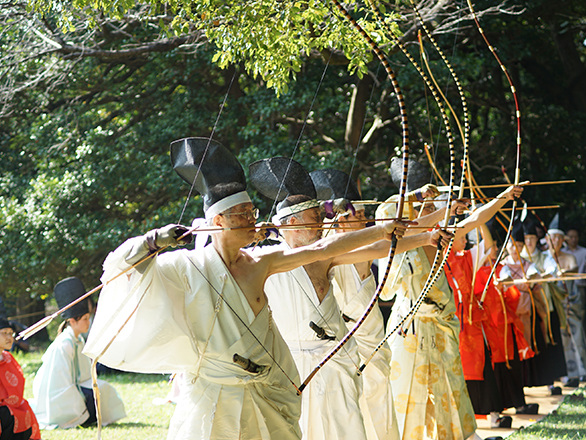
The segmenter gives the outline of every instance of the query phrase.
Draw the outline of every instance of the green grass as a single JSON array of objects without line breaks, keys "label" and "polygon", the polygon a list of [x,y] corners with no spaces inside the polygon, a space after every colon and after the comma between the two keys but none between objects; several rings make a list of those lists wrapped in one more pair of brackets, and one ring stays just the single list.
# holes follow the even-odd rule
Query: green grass
[{"label": "green grass", "polygon": [[539,422],[518,431],[511,435],[508,439],[515,440],[525,440],[550,439],[555,440],[586,439],[586,389],[581,388],[572,394],[565,397],[563,402],[558,409],[554,411]]},{"label": "green grass", "polygon": [[[126,373],[101,377],[116,387],[124,402],[128,416],[115,424],[104,427],[102,433],[103,440],[151,440],[166,439],[168,425],[174,409],[174,405],[168,404],[158,406],[151,404],[154,398],[165,397],[170,389],[167,376]],[[538,422],[514,433],[507,439],[516,440],[525,440],[550,439],[555,440],[586,439],[586,389],[582,388],[567,397],[558,409]],[[25,398],[30,399],[32,395],[32,385],[35,374],[41,364],[42,352],[24,354],[16,354],[15,356],[23,368],[26,379]],[[77,428],[66,430],[57,429],[41,432],[44,440],[84,440],[97,438],[97,428]]]},{"label": "green grass", "polygon": [[[114,386],[124,401],[127,417],[114,424],[104,427],[102,433],[102,440],[151,440],[166,439],[168,425],[175,406],[170,404],[158,406],[152,404],[152,399],[165,397],[170,389],[167,375],[151,375],[128,373],[103,376],[101,378],[107,381]],[[29,399],[33,397],[32,386],[35,374],[41,364],[42,353],[31,353],[27,354],[14,354],[23,369],[26,379],[25,398]],[[66,430],[59,429],[42,431],[42,438],[48,440],[84,440],[97,438],[97,428],[75,428]]]}]

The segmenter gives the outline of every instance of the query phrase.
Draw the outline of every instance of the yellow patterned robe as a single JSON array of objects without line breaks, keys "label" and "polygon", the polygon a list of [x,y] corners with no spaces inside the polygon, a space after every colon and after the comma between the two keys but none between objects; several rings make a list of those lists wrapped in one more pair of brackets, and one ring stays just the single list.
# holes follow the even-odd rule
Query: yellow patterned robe
[{"label": "yellow patterned robe", "polygon": [[[476,430],[476,421],[463,374],[459,350],[459,321],[455,314],[456,310],[452,293],[443,272],[428,294],[428,301],[423,303],[412,324],[405,326],[403,334],[391,337],[391,382],[399,431],[402,439],[416,440],[428,438],[447,440],[468,438]],[[430,272],[430,265],[423,249],[418,248],[401,255],[395,257],[389,278],[389,295],[398,294],[387,330],[393,329],[416,301]],[[396,286],[390,286],[396,275],[399,270]]]}]

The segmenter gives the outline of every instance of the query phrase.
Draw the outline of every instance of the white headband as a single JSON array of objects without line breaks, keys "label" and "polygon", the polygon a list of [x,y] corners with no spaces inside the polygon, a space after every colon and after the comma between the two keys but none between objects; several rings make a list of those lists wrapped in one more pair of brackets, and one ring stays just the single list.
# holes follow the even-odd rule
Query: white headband
[{"label": "white headband", "polygon": [[205,215],[206,220],[210,221],[212,219],[217,215],[239,204],[251,202],[251,199],[246,191],[242,191],[229,196],[222,199],[212,205],[206,210]]},{"label": "white headband", "polygon": [[276,214],[273,218],[273,224],[280,225],[282,219],[290,215],[310,209],[319,207],[320,205],[318,201],[314,199],[306,201],[297,204],[278,209]]},{"label": "white headband", "polygon": [[564,235],[565,237],[565,232],[559,229],[551,228],[553,229],[549,229],[548,232],[551,235],[555,234]]}]

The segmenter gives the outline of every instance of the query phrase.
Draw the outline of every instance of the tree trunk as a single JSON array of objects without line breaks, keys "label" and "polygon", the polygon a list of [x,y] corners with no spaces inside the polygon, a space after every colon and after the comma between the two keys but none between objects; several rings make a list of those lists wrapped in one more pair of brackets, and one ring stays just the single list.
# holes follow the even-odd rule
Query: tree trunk
[{"label": "tree trunk", "polygon": [[584,64],[580,59],[580,55],[576,47],[576,37],[573,30],[569,26],[565,29],[561,28],[559,21],[551,23],[553,38],[568,80],[568,88],[566,92],[567,96],[571,97],[571,104],[575,109],[583,112],[586,111],[586,68]]},{"label": "tree trunk", "polygon": [[373,80],[368,74],[361,79],[359,79],[357,84],[353,91],[347,118],[345,134],[345,147],[347,151],[354,152],[361,141],[361,137],[365,120],[369,97],[372,91],[373,84]]}]

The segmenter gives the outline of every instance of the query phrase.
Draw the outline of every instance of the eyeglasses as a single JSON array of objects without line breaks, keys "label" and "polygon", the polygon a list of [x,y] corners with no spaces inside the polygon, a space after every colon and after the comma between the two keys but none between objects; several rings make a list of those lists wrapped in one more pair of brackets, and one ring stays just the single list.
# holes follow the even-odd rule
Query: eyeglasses
[{"label": "eyeglasses", "polygon": [[253,208],[252,210],[248,211],[232,213],[223,213],[220,215],[226,216],[237,215],[245,217],[245,218],[255,220],[259,218],[259,209],[257,208]]},{"label": "eyeglasses", "polygon": [[0,335],[1,334],[6,337],[15,337],[15,333],[12,331],[0,331]]}]

